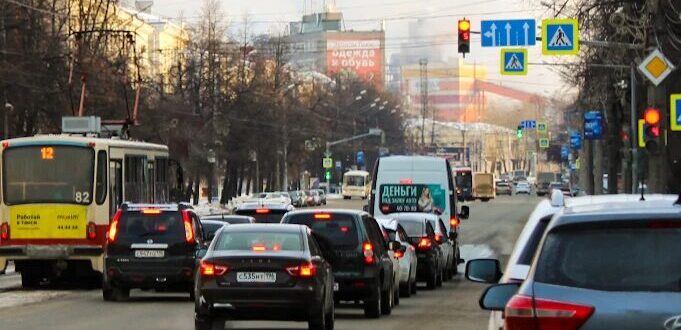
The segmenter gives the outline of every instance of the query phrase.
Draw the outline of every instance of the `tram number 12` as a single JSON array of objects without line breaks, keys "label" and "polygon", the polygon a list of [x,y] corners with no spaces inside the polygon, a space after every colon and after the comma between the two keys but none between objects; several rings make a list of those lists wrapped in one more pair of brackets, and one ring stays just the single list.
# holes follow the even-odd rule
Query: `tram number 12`
[{"label": "tram number 12", "polygon": [[52,147],[45,147],[41,148],[41,158],[44,160],[53,160],[54,158],[54,148]]}]

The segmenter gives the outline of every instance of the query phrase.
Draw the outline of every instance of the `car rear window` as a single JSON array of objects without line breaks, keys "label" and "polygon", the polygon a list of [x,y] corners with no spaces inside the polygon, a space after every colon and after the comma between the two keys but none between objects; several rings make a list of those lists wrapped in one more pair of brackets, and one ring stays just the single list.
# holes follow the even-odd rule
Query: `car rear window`
[{"label": "car rear window", "polygon": [[286,223],[304,225],[311,229],[322,245],[332,248],[347,250],[349,249],[354,250],[359,245],[358,230],[356,221],[352,215],[334,214],[329,214],[323,213],[325,220],[317,214],[302,214],[292,216],[286,220]]},{"label": "car rear window", "polygon": [[402,219],[398,221],[402,226],[409,237],[419,237],[423,236],[424,232],[424,225],[425,225],[424,221],[408,220],[404,220]]},{"label": "car rear window", "polygon": [[213,234],[223,227],[223,224],[219,223],[214,223],[202,222],[202,225],[205,233],[208,234]]},{"label": "car rear window", "polygon": [[535,280],[539,282],[580,288],[609,291],[681,292],[681,258],[676,254],[669,251],[681,251],[681,222],[670,223],[662,221],[660,226],[655,226],[655,222],[649,222],[637,226],[582,229],[568,229],[549,234],[538,261]]},{"label": "car rear window", "polygon": [[240,231],[234,232],[222,232],[214,248],[217,251],[242,251],[265,252],[292,251],[303,251],[303,245],[300,233],[290,232],[255,231],[249,232]]},{"label": "car rear window", "polygon": [[181,212],[164,212],[157,214],[146,214],[136,211],[130,211],[128,212],[123,212],[119,220],[119,236],[121,241],[143,238],[153,239],[158,242],[181,241],[185,239],[184,227]]},{"label": "car rear window", "polygon": [[518,264],[523,265],[530,265],[532,262],[536,253],[539,244],[542,238],[551,219],[551,215],[547,217],[543,218],[539,221],[534,229],[531,234],[520,255],[518,260]]},{"label": "car rear window", "polygon": [[225,217],[225,218],[221,220],[230,224],[246,224],[250,223],[250,220],[247,218],[239,218],[229,217]]},{"label": "car rear window", "polygon": [[250,216],[254,218],[256,223],[280,223],[283,216],[287,211],[285,210],[261,209],[256,210],[238,210],[235,212],[237,215]]}]

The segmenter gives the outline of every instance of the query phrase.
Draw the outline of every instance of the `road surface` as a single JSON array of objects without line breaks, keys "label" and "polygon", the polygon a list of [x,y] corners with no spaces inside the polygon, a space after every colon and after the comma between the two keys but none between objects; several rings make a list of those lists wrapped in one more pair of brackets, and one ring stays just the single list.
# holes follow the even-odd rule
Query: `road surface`
[{"label": "road surface", "polygon": [[[150,292],[133,291],[130,301],[117,303],[103,302],[100,290],[27,290],[17,289],[18,275],[0,275],[0,323],[3,330],[45,329],[64,330],[108,330],[133,329],[137,330],[172,329],[193,329],[193,303],[188,301],[188,295],[166,294],[157,294]],[[394,309],[392,315],[375,320],[364,319],[361,308],[347,306],[336,309],[336,329],[343,330],[370,329],[374,330],[405,329],[433,330],[440,329],[475,330],[485,329],[489,314],[478,309],[478,299],[485,286],[468,282],[460,276],[444,284],[443,288],[433,291],[423,290],[411,298],[401,300],[401,305]],[[463,222],[461,231],[462,247],[462,257],[466,259],[495,256],[506,260],[529,214],[538,200],[532,197],[500,197],[489,203],[471,203],[471,218]],[[307,329],[307,323],[283,322],[229,322],[226,328],[249,329]],[[362,201],[332,200],[327,207],[361,209]]]}]

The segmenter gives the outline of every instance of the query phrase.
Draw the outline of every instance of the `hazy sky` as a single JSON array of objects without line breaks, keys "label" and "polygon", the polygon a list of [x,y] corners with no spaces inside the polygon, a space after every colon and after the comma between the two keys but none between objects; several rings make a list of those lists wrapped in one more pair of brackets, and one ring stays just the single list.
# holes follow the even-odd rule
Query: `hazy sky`
[{"label": "hazy sky", "polygon": [[[387,60],[392,52],[396,51],[407,35],[408,25],[419,17],[428,17],[434,30],[430,35],[444,37],[446,50],[453,56],[457,56],[455,45],[457,37],[456,27],[458,19],[464,17],[471,19],[473,31],[480,31],[480,19],[535,18],[540,26],[541,19],[552,13],[539,5],[539,0],[366,0],[336,0],[336,7],[344,13],[346,29],[365,30],[380,29],[381,21],[385,20]],[[233,31],[241,30],[243,18],[247,15],[252,23],[252,28],[258,32],[284,32],[285,22],[299,20],[304,10],[319,9],[324,0],[221,0],[222,10]],[[521,77],[500,76],[499,72],[500,52],[499,48],[480,48],[480,35],[473,35],[471,54],[464,59],[468,63],[488,66],[489,79],[494,82],[548,96],[567,91],[565,85],[548,66],[529,66],[529,76]],[[156,0],[152,10],[156,14],[176,18],[182,15],[185,22],[196,22],[200,13],[202,0]],[[529,49],[529,62],[556,62],[554,57],[541,57],[541,44]],[[326,0],[328,4],[334,0]]]}]

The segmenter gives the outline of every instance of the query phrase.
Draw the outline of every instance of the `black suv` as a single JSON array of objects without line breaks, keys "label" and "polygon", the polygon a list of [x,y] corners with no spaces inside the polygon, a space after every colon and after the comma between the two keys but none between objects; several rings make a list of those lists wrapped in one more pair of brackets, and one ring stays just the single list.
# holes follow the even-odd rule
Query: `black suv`
[{"label": "black suv", "polygon": [[391,314],[394,297],[394,278],[393,263],[388,253],[389,249],[398,250],[400,246],[399,242],[386,241],[376,220],[366,212],[349,210],[325,210],[321,211],[295,211],[287,213],[281,223],[306,225],[311,228],[314,236],[321,246],[323,251],[331,251],[325,257],[331,264],[336,282],[334,288],[336,301],[364,301],[364,312],[366,317],[377,318],[382,314],[387,315]]},{"label": "black suv", "polygon": [[123,204],[112,219],[108,233],[104,256],[105,268],[103,280],[103,299],[107,301],[116,301],[128,298],[131,288],[152,289],[163,291],[186,292],[190,294],[190,300],[194,299],[193,282],[197,266],[199,251],[205,248],[203,229],[198,217],[189,205],[161,205]]}]

